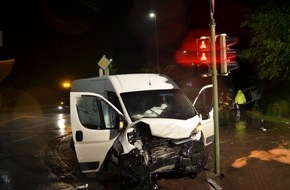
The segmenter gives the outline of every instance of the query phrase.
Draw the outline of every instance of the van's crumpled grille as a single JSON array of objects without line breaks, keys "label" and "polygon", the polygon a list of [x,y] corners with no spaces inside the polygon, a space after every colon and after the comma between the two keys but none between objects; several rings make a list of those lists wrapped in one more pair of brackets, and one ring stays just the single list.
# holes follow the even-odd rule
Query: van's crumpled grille
[{"label": "van's crumpled grille", "polygon": [[154,145],[160,145],[158,146],[153,146],[153,142],[148,150],[151,166],[151,173],[160,172],[166,172],[175,170],[184,172],[189,173],[198,173],[202,170],[207,159],[207,155],[206,150],[202,142],[194,141],[189,141],[178,145],[169,140],[165,140],[159,139],[159,142],[154,141]]},{"label": "van's crumpled grille", "polygon": [[151,141],[146,143],[145,145],[147,145],[151,148],[155,148],[154,147],[167,145],[168,147],[171,143],[172,144],[171,140],[162,138],[155,138],[157,137],[153,138],[152,139]]}]

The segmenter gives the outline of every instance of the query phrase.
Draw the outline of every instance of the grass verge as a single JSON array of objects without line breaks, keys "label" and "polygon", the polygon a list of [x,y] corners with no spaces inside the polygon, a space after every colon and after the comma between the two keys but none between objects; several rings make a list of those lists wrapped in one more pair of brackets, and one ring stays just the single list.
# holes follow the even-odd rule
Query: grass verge
[{"label": "grass verge", "polygon": [[280,123],[288,124],[289,126],[290,122],[290,118],[286,117],[281,117],[275,116],[265,115],[262,113],[258,111],[248,110],[247,112],[246,110],[246,115],[251,118],[260,120],[263,119],[264,121]]}]

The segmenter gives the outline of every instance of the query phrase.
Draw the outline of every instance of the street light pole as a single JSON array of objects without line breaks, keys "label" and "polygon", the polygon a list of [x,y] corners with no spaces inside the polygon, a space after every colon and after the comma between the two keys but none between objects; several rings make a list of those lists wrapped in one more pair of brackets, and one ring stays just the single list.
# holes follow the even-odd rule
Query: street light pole
[{"label": "street light pole", "polygon": [[155,30],[156,44],[156,55],[158,70],[158,74],[160,73],[159,58],[159,52],[158,41],[158,37],[157,24],[157,20],[156,16],[157,17],[155,13],[152,12],[149,14],[150,18],[154,18],[155,26]]}]

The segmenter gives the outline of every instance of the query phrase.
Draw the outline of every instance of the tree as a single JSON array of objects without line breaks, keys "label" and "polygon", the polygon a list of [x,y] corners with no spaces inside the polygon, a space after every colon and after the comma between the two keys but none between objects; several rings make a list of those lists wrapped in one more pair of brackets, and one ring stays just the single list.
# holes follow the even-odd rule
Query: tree
[{"label": "tree", "polygon": [[281,81],[290,79],[290,11],[290,7],[289,3],[267,2],[269,3],[263,4],[258,6],[241,25],[241,27],[247,27],[253,32],[248,49],[241,50],[239,56],[243,60],[247,61],[252,64],[256,64],[258,71],[258,75],[259,79],[264,80],[270,80]]}]

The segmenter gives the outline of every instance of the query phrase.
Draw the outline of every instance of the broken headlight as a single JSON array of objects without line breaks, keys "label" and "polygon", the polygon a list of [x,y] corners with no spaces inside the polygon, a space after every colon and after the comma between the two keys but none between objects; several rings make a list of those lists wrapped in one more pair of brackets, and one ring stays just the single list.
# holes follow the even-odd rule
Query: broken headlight
[{"label": "broken headlight", "polygon": [[194,140],[199,140],[197,141],[201,140],[201,133],[202,125],[199,123],[195,129],[191,132],[190,138]]}]

